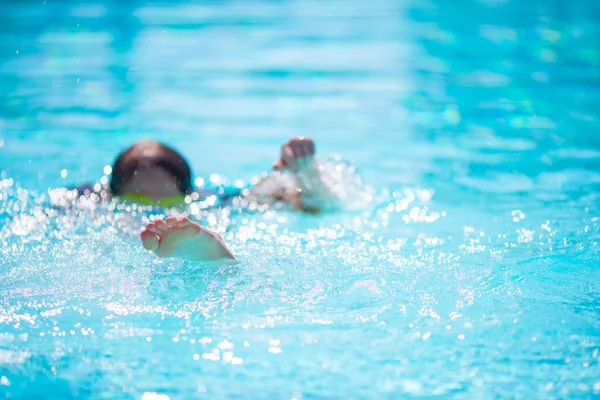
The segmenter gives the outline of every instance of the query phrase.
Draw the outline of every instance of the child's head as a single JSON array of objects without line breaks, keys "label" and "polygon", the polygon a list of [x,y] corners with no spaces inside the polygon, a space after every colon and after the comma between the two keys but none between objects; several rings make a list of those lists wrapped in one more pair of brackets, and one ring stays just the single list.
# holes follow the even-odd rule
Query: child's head
[{"label": "child's head", "polygon": [[116,196],[147,199],[156,202],[166,199],[184,195],[191,192],[192,188],[191,177],[191,172],[188,164],[178,152],[160,143],[149,141],[143,141],[135,144],[120,154],[113,165],[110,185],[111,193]]}]

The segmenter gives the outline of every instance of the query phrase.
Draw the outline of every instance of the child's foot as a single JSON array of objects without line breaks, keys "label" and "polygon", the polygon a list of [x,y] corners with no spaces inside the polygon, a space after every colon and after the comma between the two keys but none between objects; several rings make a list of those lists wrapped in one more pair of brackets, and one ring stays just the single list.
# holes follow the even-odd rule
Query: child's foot
[{"label": "child's foot", "polygon": [[145,249],[150,250],[159,257],[179,257],[195,261],[204,261],[224,259],[236,259],[223,242],[219,235],[207,229],[202,227],[188,218],[181,218],[169,217],[165,220],[158,220],[147,225],[140,234],[140,238]]}]

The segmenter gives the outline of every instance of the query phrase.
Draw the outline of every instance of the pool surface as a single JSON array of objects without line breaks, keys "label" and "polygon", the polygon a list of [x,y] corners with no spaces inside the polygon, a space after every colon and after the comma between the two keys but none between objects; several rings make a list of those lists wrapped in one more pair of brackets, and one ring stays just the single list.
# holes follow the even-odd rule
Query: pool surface
[{"label": "pool surface", "polygon": [[[528,399],[600,398],[600,47],[600,2],[589,0],[403,0],[318,0],[169,2],[116,1],[83,2],[49,1],[0,1],[0,399],[399,399],[403,398]],[[194,212],[202,223],[220,231],[242,262],[234,268],[156,259],[142,249],[135,236],[148,213],[102,205],[81,210],[51,207],[47,189],[100,180],[119,151],[143,137],[164,141],[183,152],[201,183],[239,185],[269,169],[284,141],[293,135],[312,135],[322,159],[338,153],[355,165],[365,184],[346,193],[364,204],[319,217],[279,209],[255,214],[229,209]]]}]

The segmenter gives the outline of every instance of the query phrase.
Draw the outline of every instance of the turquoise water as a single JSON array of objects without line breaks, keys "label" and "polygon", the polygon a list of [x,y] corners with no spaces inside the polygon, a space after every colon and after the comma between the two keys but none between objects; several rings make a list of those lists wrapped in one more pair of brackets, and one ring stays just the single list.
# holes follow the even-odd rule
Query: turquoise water
[{"label": "turquoise water", "polygon": [[[112,1],[92,3],[0,1],[0,399],[131,399],[250,398],[254,399],[479,398],[592,398],[600,396],[600,275],[599,266],[600,119],[600,3],[594,1],[434,0],[227,1],[154,3]],[[182,150],[199,178],[247,182],[271,166],[283,141],[293,135],[313,135],[320,155],[341,154],[358,168],[371,198],[363,208],[317,217],[280,210],[249,214],[227,209],[196,213],[203,223],[220,231],[242,262],[234,269],[157,259],[143,251],[135,237],[143,218],[137,210],[100,207],[60,210],[49,207],[47,189],[102,179],[103,170],[121,149],[142,138],[160,139]]]}]

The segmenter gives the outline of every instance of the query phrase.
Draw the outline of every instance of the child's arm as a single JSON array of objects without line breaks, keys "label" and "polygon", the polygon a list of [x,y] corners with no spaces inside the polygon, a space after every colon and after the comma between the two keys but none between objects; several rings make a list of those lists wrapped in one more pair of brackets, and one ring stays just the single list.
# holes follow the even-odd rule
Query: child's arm
[{"label": "child's arm", "polygon": [[287,202],[297,209],[312,213],[319,213],[325,206],[336,202],[336,198],[322,178],[321,168],[315,157],[315,146],[312,139],[303,137],[289,139],[282,147],[280,158],[273,166],[274,171],[289,172],[281,175],[277,173],[265,177],[250,190],[250,197],[259,201],[267,201],[271,199]]},{"label": "child's arm", "polygon": [[336,202],[336,198],[324,180],[322,174],[321,166],[315,156],[316,151],[314,142],[311,138],[303,137],[300,137],[291,139],[283,145],[280,158],[274,165],[275,170],[283,169],[288,170],[295,176],[296,186],[291,188],[294,197],[291,203],[297,208],[307,212],[318,213],[326,206]]},{"label": "child's arm", "polygon": [[303,167],[296,172],[297,190],[297,202],[296,207],[310,213],[318,213],[331,204],[337,203],[337,199],[323,179],[321,167],[318,161],[313,156]]}]

